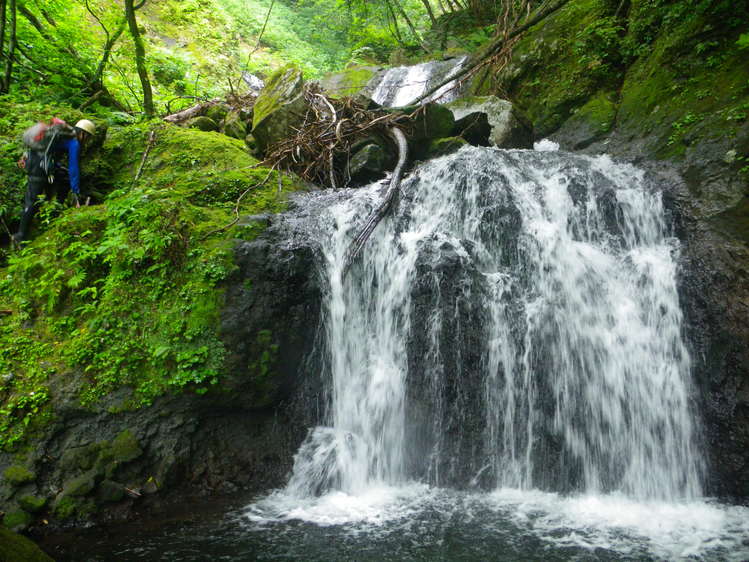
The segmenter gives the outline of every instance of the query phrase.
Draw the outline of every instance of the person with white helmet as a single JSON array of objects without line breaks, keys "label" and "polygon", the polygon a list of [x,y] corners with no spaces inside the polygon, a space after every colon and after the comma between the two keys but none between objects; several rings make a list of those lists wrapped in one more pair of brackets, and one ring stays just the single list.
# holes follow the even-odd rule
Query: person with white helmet
[{"label": "person with white helmet", "polygon": [[[53,118],[52,125],[40,124],[36,126],[39,131],[35,142],[24,140],[29,148],[24,156],[19,162],[19,167],[24,168],[28,175],[28,180],[23,209],[18,231],[13,237],[15,242],[20,243],[26,239],[31,222],[39,207],[39,199],[43,193],[48,201],[55,195],[60,203],[64,202],[68,194],[72,190],[76,206],[80,207],[80,162],[81,148],[95,133],[96,125],[88,119],[79,120],[73,128],[59,120]],[[62,165],[61,160],[67,154],[67,169]]]}]

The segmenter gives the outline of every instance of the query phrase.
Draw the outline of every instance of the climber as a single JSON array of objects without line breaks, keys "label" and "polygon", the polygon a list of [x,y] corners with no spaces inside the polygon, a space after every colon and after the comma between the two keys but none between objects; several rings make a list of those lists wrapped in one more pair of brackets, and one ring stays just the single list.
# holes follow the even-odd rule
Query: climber
[{"label": "climber", "polygon": [[[58,202],[62,204],[72,189],[75,206],[80,208],[80,157],[81,147],[94,135],[96,127],[92,121],[85,119],[79,120],[73,128],[59,119],[53,119],[51,124],[39,123],[28,130],[24,135],[24,142],[27,148],[26,152],[17,165],[26,171],[28,178],[23,210],[18,231],[12,238],[18,244],[25,240],[32,220],[39,207],[39,199],[43,193],[48,201],[56,195]],[[62,165],[61,160],[67,152],[67,169]]]}]

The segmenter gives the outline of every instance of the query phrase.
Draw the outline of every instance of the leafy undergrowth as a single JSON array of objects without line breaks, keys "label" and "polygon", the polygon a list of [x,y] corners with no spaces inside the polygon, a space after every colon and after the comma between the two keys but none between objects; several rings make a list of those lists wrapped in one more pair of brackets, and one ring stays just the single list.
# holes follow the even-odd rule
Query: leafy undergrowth
[{"label": "leafy undergrowth", "polygon": [[[223,300],[222,283],[233,270],[232,240],[256,236],[259,227],[231,225],[236,201],[245,191],[238,209],[242,215],[275,212],[285,209],[287,193],[300,185],[260,166],[248,155],[242,142],[222,135],[153,122],[112,130],[101,150],[82,166],[114,188],[103,204],[65,210],[50,221],[26,248],[11,255],[6,270],[0,270],[0,308],[9,313],[0,316],[0,447],[9,448],[31,428],[45,424],[53,414],[50,397],[63,389],[84,407],[118,409],[146,406],[161,394],[184,391],[204,393],[219,383],[225,352],[219,334],[219,315]],[[152,131],[155,140],[143,159]],[[49,203],[40,215],[52,210]],[[142,164],[141,177],[134,180]]]}]

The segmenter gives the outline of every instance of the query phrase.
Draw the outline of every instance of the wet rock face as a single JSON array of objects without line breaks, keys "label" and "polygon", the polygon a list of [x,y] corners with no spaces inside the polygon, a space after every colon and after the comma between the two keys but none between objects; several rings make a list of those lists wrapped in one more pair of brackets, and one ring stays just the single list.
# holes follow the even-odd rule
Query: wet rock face
[{"label": "wet rock face", "polygon": [[121,408],[123,395],[110,395],[93,411],[80,408],[77,393],[56,389],[59,415],[36,440],[34,449],[20,462],[14,454],[0,454],[0,501],[11,525],[19,530],[33,524],[34,518],[46,518],[52,524],[119,519],[189,496],[259,491],[283,485],[291,466],[293,454],[302,440],[314,411],[303,404],[303,396],[320,391],[312,367],[306,377],[302,362],[309,354],[317,325],[320,298],[312,271],[312,249],[276,237],[270,227],[267,235],[250,242],[237,242],[236,255],[238,270],[226,284],[226,303],[221,321],[223,339],[230,354],[218,389],[201,396],[189,393],[159,398],[150,406],[132,412]]}]

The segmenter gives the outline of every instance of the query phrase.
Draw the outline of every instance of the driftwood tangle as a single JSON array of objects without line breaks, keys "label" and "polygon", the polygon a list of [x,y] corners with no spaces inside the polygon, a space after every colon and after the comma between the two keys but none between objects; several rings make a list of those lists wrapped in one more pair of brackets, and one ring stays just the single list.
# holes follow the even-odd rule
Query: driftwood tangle
[{"label": "driftwood tangle", "polygon": [[350,268],[374,230],[379,223],[389,212],[399,188],[402,176],[408,157],[408,147],[406,138],[402,130],[393,126],[388,132],[395,141],[398,147],[399,156],[397,165],[391,176],[388,188],[382,202],[369,217],[363,228],[347,249],[342,274],[342,279],[346,277]]}]

